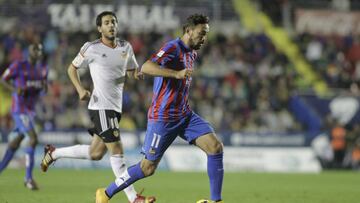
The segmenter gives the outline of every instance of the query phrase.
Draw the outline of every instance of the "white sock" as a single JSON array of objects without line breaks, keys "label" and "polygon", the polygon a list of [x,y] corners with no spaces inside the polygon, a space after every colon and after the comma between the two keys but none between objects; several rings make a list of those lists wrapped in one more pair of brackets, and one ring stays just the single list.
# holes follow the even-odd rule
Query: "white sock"
[{"label": "white sock", "polygon": [[[111,155],[110,157],[110,161],[113,172],[116,178],[120,177],[127,169],[125,157],[124,159],[123,155],[117,154],[115,155]],[[136,197],[137,194],[133,185],[131,185],[124,189],[124,191],[129,201],[132,202],[136,199],[137,195]]]},{"label": "white sock", "polygon": [[73,146],[60,148],[56,148],[54,152],[52,154],[52,158],[56,160],[57,159],[62,158],[66,158],[85,159],[91,159],[89,154],[89,150],[90,146],[88,145],[75,145]]}]

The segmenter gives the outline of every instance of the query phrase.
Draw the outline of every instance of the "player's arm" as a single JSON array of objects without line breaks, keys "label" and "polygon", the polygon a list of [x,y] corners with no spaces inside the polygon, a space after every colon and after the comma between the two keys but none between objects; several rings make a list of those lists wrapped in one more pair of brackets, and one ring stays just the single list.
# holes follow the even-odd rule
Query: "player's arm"
[{"label": "player's arm", "polygon": [[3,79],[1,79],[0,82],[1,85],[10,92],[15,92],[19,95],[25,95],[26,93],[26,89],[23,89],[19,87],[20,88],[16,88],[15,85],[14,87],[10,81],[7,81]]},{"label": "player's arm", "polygon": [[149,60],[142,65],[141,72],[148,75],[155,76],[166,77],[180,79],[184,79],[191,76],[192,72],[192,70],[187,69],[179,70],[181,71],[170,69],[171,68],[162,67],[156,63]]},{"label": "player's arm", "polygon": [[127,77],[133,79],[139,80],[144,79],[144,77],[143,73],[139,71],[139,68],[134,68],[136,69],[127,70]]},{"label": "player's arm", "polygon": [[2,78],[1,80],[0,78],[0,84],[6,89],[10,92],[15,92],[19,95],[25,95],[26,93],[26,89],[23,89],[19,87],[17,89],[14,85],[13,86],[11,82]]},{"label": "player's arm", "polygon": [[78,93],[80,100],[85,100],[89,99],[91,94],[90,91],[86,90],[82,85],[80,81],[80,78],[76,67],[72,64],[70,64],[67,71],[68,73],[68,75],[71,81]]},{"label": "player's arm", "polygon": [[1,85],[6,89],[11,92],[15,92],[20,95],[24,93],[24,90],[20,88],[16,88],[10,81],[16,78],[17,76],[18,69],[18,65],[17,62],[14,62],[7,68],[1,77],[0,82]]},{"label": "player's arm", "polygon": [[11,92],[14,92],[16,89],[10,82],[3,79],[2,80],[1,78],[0,83],[3,87],[6,87],[4,88]]},{"label": "player's arm", "polygon": [[128,62],[127,73],[127,77],[133,79],[139,80],[140,79],[144,79],[143,75],[139,70],[139,66],[136,59],[133,49],[130,44],[129,52],[130,58]]},{"label": "player's arm", "polygon": [[86,56],[86,52],[92,44],[90,42],[86,42],[81,48],[80,51],[69,66],[67,71],[70,79],[75,88],[78,93],[80,100],[86,100],[90,98],[91,92],[86,89],[82,86],[78,72],[78,68],[84,67],[88,67],[89,63],[88,59]]}]

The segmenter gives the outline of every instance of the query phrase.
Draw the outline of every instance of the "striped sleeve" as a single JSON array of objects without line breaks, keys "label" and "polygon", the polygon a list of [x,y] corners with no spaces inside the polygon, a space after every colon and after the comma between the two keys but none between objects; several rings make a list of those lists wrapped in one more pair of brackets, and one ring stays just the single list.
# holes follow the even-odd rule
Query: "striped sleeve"
[{"label": "striped sleeve", "polygon": [[168,68],[172,68],[169,66],[167,66],[175,57],[176,55],[177,48],[175,43],[166,43],[157,53],[152,55],[150,60],[153,62],[158,64],[163,67],[165,66]]},{"label": "striped sleeve", "polygon": [[18,70],[19,66],[19,62],[17,61],[14,62],[10,64],[10,65],[5,71],[2,76],[2,79],[6,81],[14,79],[17,77],[19,71]]},{"label": "striped sleeve", "polygon": [[89,42],[86,42],[81,48],[79,52],[72,62],[72,65],[76,67],[77,68],[83,68],[88,67],[88,63],[87,52],[89,48],[93,43]]}]

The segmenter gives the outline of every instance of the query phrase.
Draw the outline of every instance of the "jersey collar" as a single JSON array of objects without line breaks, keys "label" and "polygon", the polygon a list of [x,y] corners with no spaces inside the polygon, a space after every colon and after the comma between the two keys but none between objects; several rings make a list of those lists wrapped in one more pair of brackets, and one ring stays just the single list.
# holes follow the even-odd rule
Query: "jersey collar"
[{"label": "jersey collar", "polygon": [[188,51],[192,51],[192,49],[185,44],[180,38],[175,39],[177,40],[180,46],[188,52]]},{"label": "jersey collar", "polygon": [[100,42],[107,47],[112,48],[110,49],[115,49],[118,45],[118,40],[116,39],[115,45],[116,46],[112,47],[108,45],[103,42],[102,38],[100,38]]}]

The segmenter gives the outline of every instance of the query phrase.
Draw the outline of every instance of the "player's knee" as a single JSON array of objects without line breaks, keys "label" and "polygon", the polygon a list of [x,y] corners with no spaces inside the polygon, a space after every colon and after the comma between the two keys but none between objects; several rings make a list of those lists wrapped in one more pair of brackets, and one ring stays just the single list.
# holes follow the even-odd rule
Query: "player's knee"
[{"label": "player's knee", "polygon": [[95,152],[90,152],[90,159],[93,160],[101,160],[103,157],[103,153]]},{"label": "player's knee", "polygon": [[154,163],[146,162],[147,163],[142,162],[141,167],[142,170],[145,176],[145,177],[150,176],[151,176],[155,173],[157,166],[158,165]]},{"label": "player's knee", "polygon": [[29,143],[29,144],[31,147],[35,147],[38,143],[38,141],[36,137],[32,138],[30,138]]},{"label": "player's knee", "polygon": [[217,140],[218,141],[216,141],[212,143],[210,143],[208,153],[213,154],[217,154],[223,152],[223,146],[222,142],[221,142]]},{"label": "player's knee", "polygon": [[91,154],[90,156],[91,160],[97,161],[102,159],[102,156],[97,154],[93,155],[95,154]]},{"label": "player's knee", "polygon": [[9,143],[8,147],[13,150],[15,151],[16,150],[20,147],[20,142],[11,142],[13,143]]},{"label": "player's knee", "polygon": [[144,174],[146,177],[151,176],[155,173],[156,169],[157,168],[153,166],[149,166],[151,167],[142,168],[142,170]]}]

